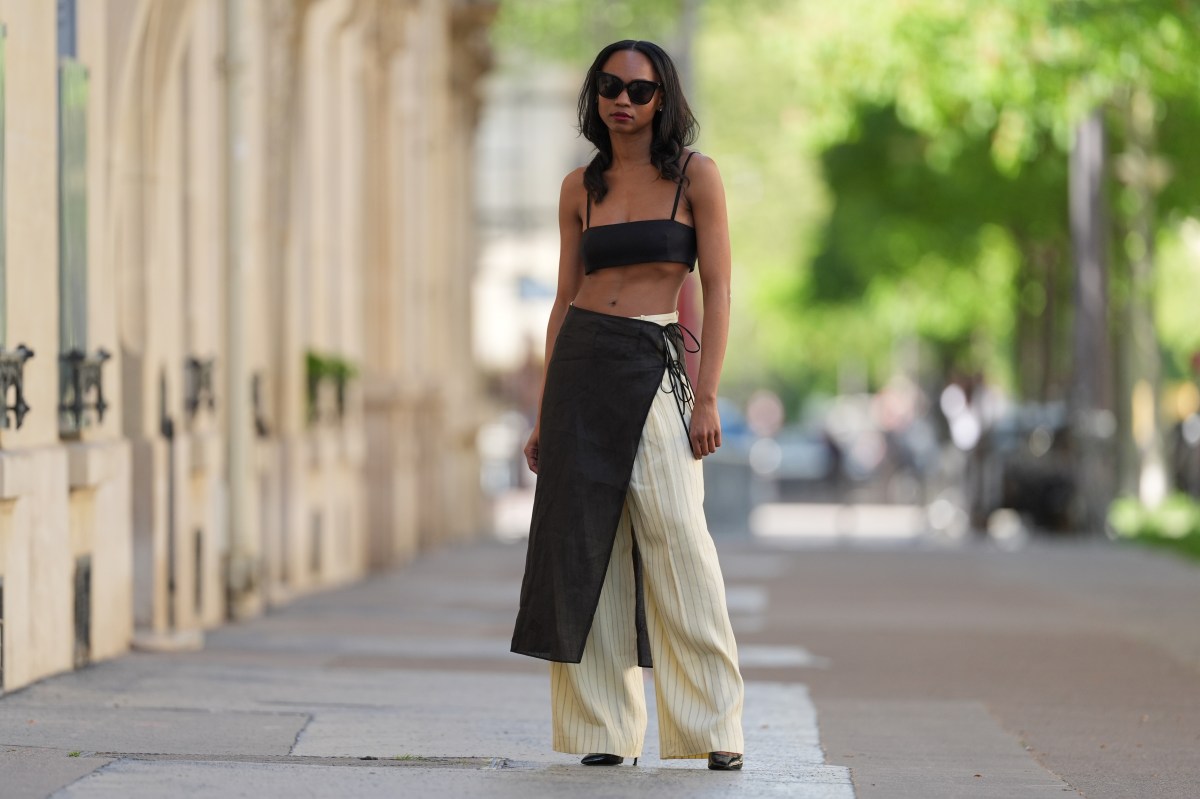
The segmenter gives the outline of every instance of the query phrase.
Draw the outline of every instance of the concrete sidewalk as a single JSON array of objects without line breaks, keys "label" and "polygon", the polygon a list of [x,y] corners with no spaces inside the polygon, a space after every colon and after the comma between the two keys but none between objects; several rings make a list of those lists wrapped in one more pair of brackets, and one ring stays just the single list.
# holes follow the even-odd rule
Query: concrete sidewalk
[{"label": "concrete sidewalk", "polygon": [[1200,569],[1157,554],[1099,544],[1039,544],[1011,553],[976,544],[946,548],[918,540],[886,548],[814,547],[780,537],[765,542],[719,539],[747,687],[747,768],[741,773],[709,773],[700,761],[659,761],[654,722],[638,767],[586,768],[573,756],[550,753],[547,665],[507,653],[524,553],[523,544],[486,543],[429,555],[401,571],[332,593],[306,598],[276,613],[212,632],[203,652],[184,655],[135,655],[49,680],[0,699],[0,797],[455,796],[872,797],[1196,797],[1200,793]]}]

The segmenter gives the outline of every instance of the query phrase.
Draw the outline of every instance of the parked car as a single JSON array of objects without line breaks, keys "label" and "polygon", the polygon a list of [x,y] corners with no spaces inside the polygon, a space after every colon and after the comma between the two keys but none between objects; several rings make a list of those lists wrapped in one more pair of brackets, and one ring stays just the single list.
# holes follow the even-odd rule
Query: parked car
[{"label": "parked car", "polygon": [[1072,438],[1065,403],[1016,405],[984,431],[969,460],[967,483],[971,521],[975,529],[986,529],[989,516],[995,511],[1004,508],[1016,511],[1040,528],[1062,530],[1072,527],[1078,507]]}]

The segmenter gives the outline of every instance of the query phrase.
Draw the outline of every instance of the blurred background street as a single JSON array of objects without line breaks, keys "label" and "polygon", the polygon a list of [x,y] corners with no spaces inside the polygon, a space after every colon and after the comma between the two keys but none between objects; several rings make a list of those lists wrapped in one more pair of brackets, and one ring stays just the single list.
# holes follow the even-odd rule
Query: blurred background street
[{"label": "blurred background street", "polygon": [[[587,158],[586,142],[570,136],[578,76],[597,47],[635,23],[644,38],[659,39],[680,59],[702,130],[698,148],[716,159],[727,185],[734,252],[733,331],[722,387],[725,446],[707,464],[713,526],[775,534],[782,528],[828,537],[857,531],[896,536],[928,531],[952,538],[987,536],[1013,544],[1030,535],[1143,536],[1195,551],[1200,490],[1200,245],[1197,81],[1195,8],[1165,3],[823,3],[672,0],[637,4],[515,1],[504,6],[493,30],[498,64],[487,79],[479,148],[481,264],[475,290],[475,351],[497,411],[480,432],[485,485],[497,498],[501,532],[520,535],[522,494],[532,483],[518,456],[533,417],[546,317],[554,294],[557,264],[556,189],[562,175]],[[684,323],[701,328],[698,281],[691,280],[681,306]]]},{"label": "blurred background street", "polygon": [[[538,796],[1041,797],[1194,797],[1200,795],[1200,150],[1200,4],[1186,0],[149,0],[0,0],[0,797],[205,796]],[[545,663],[507,654],[536,482],[521,453],[533,423],[558,266],[557,204],[562,177],[591,157],[575,126],[580,80],[598,49],[622,38],[653,39],[675,57],[701,131],[696,147],[719,165],[727,195],[733,253],[732,327],[719,398],[724,445],[705,461],[707,519],[721,554],[747,687],[747,770],[734,776],[657,758],[653,745],[637,767],[595,771],[550,751]],[[680,300],[681,321],[699,336],[703,325],[700,280],[691,276]]]}]

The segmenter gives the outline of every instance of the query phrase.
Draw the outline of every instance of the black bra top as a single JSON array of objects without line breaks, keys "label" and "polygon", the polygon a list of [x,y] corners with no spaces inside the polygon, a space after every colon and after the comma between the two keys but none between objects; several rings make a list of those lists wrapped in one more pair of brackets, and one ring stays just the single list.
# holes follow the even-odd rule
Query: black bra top
[{"label": "black bra top", "polygon": [[591,198],[589,193],[587,204],[587,226],[581,237],[581,252],[585,274],[590,274],[600,269],[641,263],[676,262],[687,265],[690,271],[694,270],[697,257],[697,245],[695,228],[675,220],[683,186],[682,176],[694,152],[685,161],[670,218],[616,223],[590,227]]}]

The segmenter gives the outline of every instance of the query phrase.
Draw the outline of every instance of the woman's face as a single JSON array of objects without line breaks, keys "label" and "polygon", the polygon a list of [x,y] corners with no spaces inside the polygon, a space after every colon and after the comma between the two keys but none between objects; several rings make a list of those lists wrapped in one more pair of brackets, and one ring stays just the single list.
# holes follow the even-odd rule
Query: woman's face
[{"label": "woman's face", "polygon": [[[657,89],[648,103],[640,105],[631,102],[627,88],[612,100],[598,95],[598,109],[599,115],[611,132],[630,134],[639,132],[651,124],[654,116],[663,103],[662,89]],[[636,50],[621,50],[611,55],[601,68],[602,72],[615,76],[627,85],[636,79],[658,83],[659,79],[649,58]]]}]

